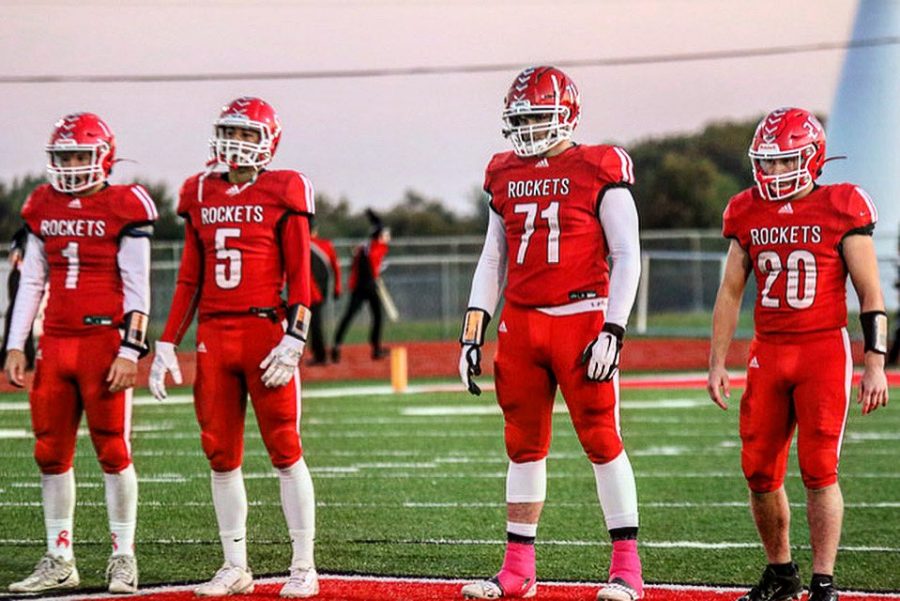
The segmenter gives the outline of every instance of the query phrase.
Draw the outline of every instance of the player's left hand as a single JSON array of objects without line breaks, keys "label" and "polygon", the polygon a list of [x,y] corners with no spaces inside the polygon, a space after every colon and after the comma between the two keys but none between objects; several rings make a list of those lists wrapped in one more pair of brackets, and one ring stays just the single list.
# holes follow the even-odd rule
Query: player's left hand
[{"label": "player's left hand", "polygon": [[265,386],[269,388],[276,388],[287,384],[294,375],[305,347],[305,342],[295,337],[286,334],[259,365],[260,369],[265,370],[261,378]]},{"label": "player's left hand", "polygon": [[136,380],[137,370],[137,363],[128,359],[121,357],[117,357],[113,362],[106,378],[106,382],[109,383],[109,388],[110,392],[115,393],[125,390],[134,386]]},{"label": "player's left hand", "polygon": [[625,330],[622,326],[607,322],[603,326],[597,338],[586,346],[582,354],[581,363],[587,365],[587,378],[592,381],[603,382],[610,381],[618,369],[620,351],[622,347]]},{"label": "player's left hand", "polygon": [[886,375],[884,371],[884,355],[868,352],[865,358],[865,369],[860,382],[857,403],[861,406],[862,414],[866,415],[874,411],[879,407],[888,405],[888,387]]},{"label": "player's left hand", "polygon": [[468,344],[464,344],[461,348],[461,352],[459,362],[459,373],[462,382],[470,394],[478,396],[482,393],[481,388],[475,383],[474,377],[482,374],[481,363],[482,354],[480,345]]}]

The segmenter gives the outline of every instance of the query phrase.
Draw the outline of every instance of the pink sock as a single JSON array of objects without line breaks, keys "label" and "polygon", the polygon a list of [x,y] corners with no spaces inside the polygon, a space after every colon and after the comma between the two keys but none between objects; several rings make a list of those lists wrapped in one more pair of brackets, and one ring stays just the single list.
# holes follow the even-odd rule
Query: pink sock
[{"label": "pink sock", "polygon": [[535,580],[535,549],[533,544],[508,542],[503,565],[497,576],[505,596],[515,597],[524,595],[533,585]]},{"label": "pink sock", "polygon": [[636,540],[631,539],[629,540],[618,540],[613,542],[613,547],[609,574],[611,580],[615,578],[621,578],[634,588],[639,595],[643,595],[643,586],[641,562],[638,553]]}]

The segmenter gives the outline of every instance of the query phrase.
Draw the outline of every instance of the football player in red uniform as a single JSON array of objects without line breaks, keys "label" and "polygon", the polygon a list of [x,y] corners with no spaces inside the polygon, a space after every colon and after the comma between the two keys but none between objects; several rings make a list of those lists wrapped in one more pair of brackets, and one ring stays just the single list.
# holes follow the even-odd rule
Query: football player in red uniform
[{"label": "football player in red uniform", "polygon": [[818,186],[815,182],[825,163],[825,131],[814,115],[803,109],[785,108],[773,111],[759,123],[749,151],[756,186],[731,198],[724,214],[723,235],[731,239],[724,275],[714,309],[708,389],[711,399],[725,410],[730,392],[725,357],[736,327],[746,281],[752,272],[756,276],[755,333],[750,350],[746,387],[739,406],[743,472],[749,484],[751,509],[769,562],[760,581],[741,601],[776,601],[800,596],[803,586],[792,558],[789,537],[790,508],[783,484],[793,431],[798,430],[798,452],[801,475],[807,491],[808,517],[813,558],[810,601],[837,600],[833,571],[841,530],[843,502],[837,479],[839,455],[850,402],[852,363],[847,331],[846,280],[848,273],[859,298],[861,323],[865,339],[865,368],[857,399],[865,415],[888,402],[885,366],[887,323],[872,236],[877,214],[874,203],[862,189],[852,184]]},{"label": "football player in red uniform", "polygon": [[106,573],[110,593],[132,593],[137,590],[138,574],[133,552],[137,507],[137,482],[130,449],[132,393],[139,357],[145,353],[149,306],[150,234],[158,213],[149,194],[139,185],[108,185],[107,180],[115,160],[115,137],[106,123],[93,113],[76,113],[60,119],[47,146],[49,185],[38,186],[24,205],[21,215],[28,229],[27,248],[7,344],[6,375],[12,384],[23,387],[26,360],[23,350],[47,283],[49,295],[30,399],[32,425],[36,440],[34,455],[41,472],[42,498],[47,537],[47,552],[30,576],[9,586],[13,593],[33,593],[77,587],[80,580],[73,555],[73,521],[75,498],[73,459],[82,412],[86,415],[91,439],[104,475],[112,551]]},{"label": "football player in red uniform", "polygon": [[581,445],[593,466],[599,499],[613,546],[608,583],[598,592],[597,599],[632,601],[643,597],[642,570],[637,548],[638,508],[634,476],[619,433],[618,356],[639,281],[640,263],[638,216],[630,188],[634,181],[632,159],[618,146],[576,144],[570,139],[580,116],[580,97],[574,82],[558,69],[543,66],[524,70],[515,79],[505,98],[504,131],[515,150],[494,155],[487,168],[484,188],[490,198],[490,218],[484,247],[475,272],[461,337],[460,377],[471,394],[481,393],[472,377],[481,373],[481,350],[485,330],[503,290],[506,301],[498,325],[498,349],[494,363],[497,398],[504,415],[506,449],[510,461],[507,478],[507,546],[503,565],[497,576],[462,587],[466,598],[530,597],[536,594],[534,541],[546,493],[546,460],[551,438],[551,420],[557,388],[562,391]]},{"label": "football player in red uniform", "polygon": [[[292,542],[293,556],[289,579],[280,592],[283,597],[311,597],[319,591],[313,559],[315,512],[313,484],[302,454],[300,435],[300,381],[298,365],[305,346],[310,316],[310,243],[308,218],[314,214],[314,192],[308,178],[293,170],[266,170],[277,149],[282,129],[274,108],[259,98],[242,97],[225,106],[214,125],[209,169],[186,180],[180,192],[178,212],[185,220],[185,245],[170,313],[163,335],[157,343],[150,378],[150,389],[157,398],[166,397],[165,376],[170,371],[176,383],[182,380],[175,352],[197,310],[199,314],[196,338],[197,365],[194,398],[202,445],[212,470],[212,493],[225,562],[212,579],[195,589],[197,596],[217,596],[252,592],[254,582],[247,563],[246,544],[247,501],[241,469],[246,405],[249,392],[264,443],[280,479],[282,505]],[[286,304],[280,294],[287,283]]]}]

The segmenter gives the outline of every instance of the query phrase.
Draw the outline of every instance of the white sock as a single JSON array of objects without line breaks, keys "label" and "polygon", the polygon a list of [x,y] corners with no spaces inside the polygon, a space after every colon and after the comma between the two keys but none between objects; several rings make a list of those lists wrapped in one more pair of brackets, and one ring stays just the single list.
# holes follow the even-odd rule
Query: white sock
[{"label": "white sock", "polygon": [[515,534],[523,537],[536,538],[536,535],[538,524],[522,523],[507,521],[506,531],[509,533]]},{"label": "white sock", "polygon": [[138,487],[136,475],[133,464],[116,474],[104,473],[106,500],[110,531],[112,540],[112,555],[133,555],[137,511]]},{"label": "white sock", "polygon": [[73,469],[71,468],[64,473],[55,475],[41,474],[42,499],[48,552],[67,560],[71,560],[74,556],[73,543],[73,532],[75,497],[75,482]]},{"label": "white sock", "polygon": [[226,472],[212,472],[212,494],[225,561],[236,566],[247,569],[246,536],[246,523],[248,508],[246,493],[241,468]]},{"label": "white sock", "polygon": [[305,460],[302,458],[289,468],[277,470],[280,481],[281,502],[291,539],[292,549],[292,567],[309,568],[314,567],[315,509],[315,500],[313,483]]},{"label": "white sock", "polygon": [[605,519],[607,530],[629,527],[638,527],[638,506],[635,480],[630,462],[624,449],[616,458],[605,464],[593,464],[598,496]]},{"label": "white sock", "polygon": [[509,462],[506,484],[506,503],[540,503],[545,502],[547,482],[546,457],[537,461],[520,463]]}]

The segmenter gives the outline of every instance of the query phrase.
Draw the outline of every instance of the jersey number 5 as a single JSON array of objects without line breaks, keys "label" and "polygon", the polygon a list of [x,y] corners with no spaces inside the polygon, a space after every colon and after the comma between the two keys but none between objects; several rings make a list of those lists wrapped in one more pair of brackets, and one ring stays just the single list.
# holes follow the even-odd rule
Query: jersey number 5
[{"label": "jersey number 5", "polygon": [[[786,274],[785,300],[788,306],[794,309],[806,309],[814,303],[816,290],[817,274],[815,256],[807,250],[795,250],[788,254],[786,264]],[[759,253],[757,263],[760,272],[767,275],[763,291],[761,295],[760,304],[767,308],[778,308],[782,305],[780,299],[771,297],[770,293],[774,284],[778,277],[783,271],[781,257],[775,251],[764,251]]]},{"label": "jersey number 5", "polygon": [[240,284],[242,272],[242,259],[240,250],[233,248],[227,248],[227,239],[240,237],[241,232],[240,228],[218,228],[215,233],[215,248],[217,261],[223,261],[227,263],[217,262],[215,266],[215,281],[219,288],[226,289],[234,289]]},{"label": "jersey number 5", "polygon": [[[548,264],[559,264],[559,241],[560,237],[559,214],[559,203],[554,201],[550,203],[548,207],[540,212],[540,217],[547,221],[549,232],[547,240],[547,256],[546,260]],[[525,213],[524,229],[521,237],[516,260],[517,264],[523,264],[531,237],[535,229],[535,223],[539,207],[538,203],[523,203],[514,206],[514,213]]]}]

